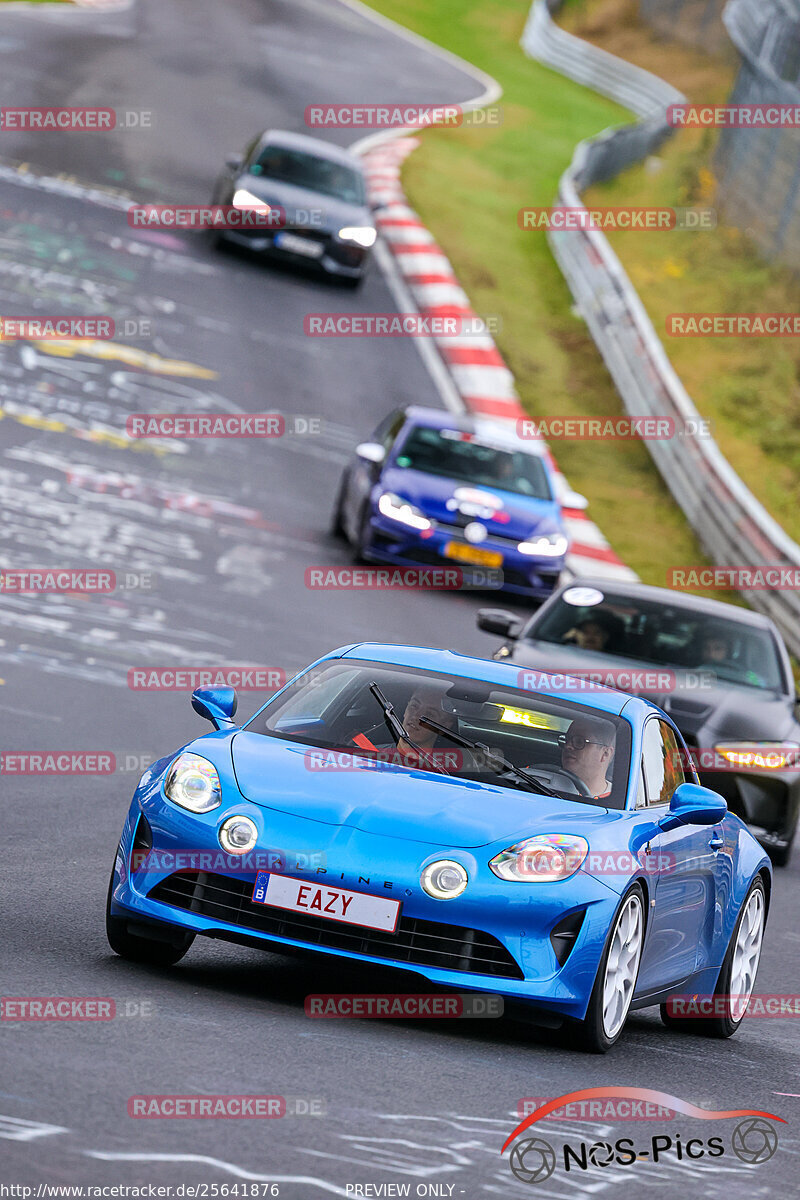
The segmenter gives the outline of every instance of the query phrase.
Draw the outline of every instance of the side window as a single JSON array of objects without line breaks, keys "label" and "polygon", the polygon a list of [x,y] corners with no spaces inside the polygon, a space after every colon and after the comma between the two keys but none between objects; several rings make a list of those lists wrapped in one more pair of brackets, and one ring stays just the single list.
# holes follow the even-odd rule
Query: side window
[{"label": "side window", "polygon": [[648,805],[667,804],[678,785],[686,780],[681,762],[681,753],[672,728],[664,722],[654,718],[646,723],[643,741],[643,762]]}]

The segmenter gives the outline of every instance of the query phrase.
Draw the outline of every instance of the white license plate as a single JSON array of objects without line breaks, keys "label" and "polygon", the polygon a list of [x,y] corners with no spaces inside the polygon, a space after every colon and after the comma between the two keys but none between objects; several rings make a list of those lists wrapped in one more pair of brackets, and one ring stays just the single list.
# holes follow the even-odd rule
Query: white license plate
[{"label": "white license plate", "polygon": [[322,256],[324,248],[321,243],[299,237],[290,233],[277,233],[274,239],[274,244],[280,249],[292,253],[315,259]]},{"label": "white license plate", "polygon": [[252,901],[286,910],[315,915],[326,919],[392,933],[396,930],[401,902],[291,877],[258,872],[252,897]]}]

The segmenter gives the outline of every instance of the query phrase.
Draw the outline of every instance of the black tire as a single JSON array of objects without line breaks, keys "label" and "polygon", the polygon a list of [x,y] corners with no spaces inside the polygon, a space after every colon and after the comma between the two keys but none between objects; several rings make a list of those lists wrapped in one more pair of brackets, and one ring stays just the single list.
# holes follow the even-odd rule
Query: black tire
[{"label": "black tire", "polygon": [[640,886],[636,884],[625,893],[621,900],[610,927],[596,976],[586,1016],[578,1026],[578,1039],[583,1049],[600,1054],[606,1053],[618,1040],[624,1029],[630,1007],[629,999],[622,1022],[612,1036],[607,1035],[603,1015],[603,1001],[606,970],[615,931],[625,908],[633,898],[638,902],[641,934],[639,952],[631,989],[631,999],[634,992],[640,964],[645,932],[645,908],[644,897]]},{"label": "black tire", "polygon": [[354,291],[361,288],[363,281],[363,274],[356,277],[341,277],[340,282],[341,286],[348,290]]},{"label": "black tire", "polygon": [[362,512],[359,527],[358,538],[356,546],[356,554],[359,562],[369,562],[369,555],[371,544],[371,539],[369,513],[369,508],[366,506]]},{"label": "black tire", "polygon": [[[106,908],[106,932],[109,945],[116,954],[129,961],[157,966],[170,966],[175,964],[188,952],[195,938],[194,934],[184,934],[178,929],[165,924],[163,928],[164,938],[150,937],[145,933],[146,923],[142,924],[142,932],[133,933],[129,931],[129,923],[126,919],[113,916],[110,910],[114,876],[112,872],[107,895]],[[153,925],[154,932],[161,932],[161,928]]]},{"label": "black tire", "polygon": [[794,830],[786,841],[782,841],[777,844],[771,844],[766,847],[767,852],[773,865],[777,867],[783,867],[787,866],[791,857]]},{"label": "black tire", "polygon": [[[742,1012],[741,1016],[735,1018],[729,1013],[725,1015],[696,1018],[673,1015],[668,1012],[666,1004],[660,1004],[660,1013],[662,1021],[666,1027],[697,1035],[719,1038],[729,1038],[737,1031],[747,1012]],[[766,917],[766,894],[762,878],[758,876],[751,886],[743,903],[722,964],[713,995],[714,1007],[724,996],[729,996],[736,941],[746,908],[754,891],[760,891],[765,921]]]},{"label": "black tire", "polygon": [[331,537],[342,539],[346,537],[346,532],[344,528],[342,517],[342,509],[347,477],[347,472],[343,472],[337,491],[330,522],[329,530]]}]

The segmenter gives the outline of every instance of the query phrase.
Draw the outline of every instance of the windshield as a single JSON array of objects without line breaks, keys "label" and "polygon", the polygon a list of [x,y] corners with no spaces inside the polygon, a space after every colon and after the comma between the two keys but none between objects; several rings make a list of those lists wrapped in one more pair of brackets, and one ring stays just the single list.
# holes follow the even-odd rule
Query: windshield
[{"label": "windshield", "polygon": [[476,487],[492,487],[541,500],[551,500],[552,496],[546,471],[540,459],[533,454],[494,446],[468,432],[414,426],[404,441],[396,460],[397,466],[470,483]]},{"label": "windshield", "polygon": [[[370,766],[380,770],[414,769],[513,788],[534,796],[537,784],[561,797],[620,809],[625,807],[630,751],[630,730],[625,721],[595,709],[524,690],[409,668],[346,659],[328,661],[302,675],[251,719],[247,727],[250,731],[297,742],[324,752],[313,765],[322,772],[328,760],[331,770]],[[373,686],[391,704],[410,739],[394,738]],[[534,777],[533,787],[497,762],[497,754]],[[450,739],[449,733],[490,748],[490,755],[477,748],[466,749]],[[424,724],[427,719],[442,727],[438,733]]]},{"label": "windshield", "polygon": [[337,198],[355,204],[365,204],[363,181],[357,171],[343,164],[303,152],[273,145],[265,148],[249,169],[250,174],[282,182]]},{"label": "windshield", "polygon": [[769,631],[752,627],[736,620],[728,620],[680,605],[645,600],[585,587],[574,587],[569,589],[525,632],[528,639],[563,645],[573,645],[585,651],[625,657],[678,669],[707,671],[720,680],[772,691],[785,689],[776,645]]}]

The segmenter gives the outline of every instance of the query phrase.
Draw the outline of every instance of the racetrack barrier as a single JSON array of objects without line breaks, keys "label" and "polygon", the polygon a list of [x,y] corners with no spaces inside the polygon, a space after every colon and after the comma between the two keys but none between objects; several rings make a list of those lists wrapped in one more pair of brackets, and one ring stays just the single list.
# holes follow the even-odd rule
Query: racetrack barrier
[{"label": "racetrack barrier", "polygon": [[[630,416],[671,416],[680,427],[699,428],[701,416],[674,369],[634,287],[605,236],[595,229],[548,232],[550,246]],[[656,151],[671,130],[666,117],[669,105],[686,103],[685,97],[661,79],[560,29],[551,18],[563,0],[534,0],[521,41],[529,56],[628,108],[640,118],[636,124],[609,129],[577,146],[571,163],[560,180],[556,206],[581,207],[581,192],[591,185],[611,178]],[[720,566],[800,567],[800,546],[791,539],[744,484],[722,454],[712,436],[651,440],[645,443],[657,467],[709,556]],[[793,653],[800,654],[800,594],[796,591],[742,591],[753,607],[774,619]]]}]

